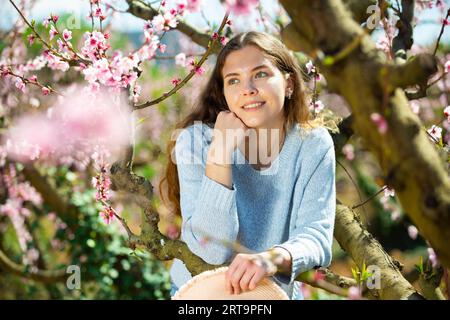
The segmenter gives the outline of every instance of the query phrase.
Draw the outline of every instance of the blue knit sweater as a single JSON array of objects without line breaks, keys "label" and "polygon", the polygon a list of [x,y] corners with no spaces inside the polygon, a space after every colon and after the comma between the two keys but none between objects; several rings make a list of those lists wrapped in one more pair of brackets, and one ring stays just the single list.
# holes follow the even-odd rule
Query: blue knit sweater
[{"label": "blue knit sweater", "polygon": [[[203,123],[197,123],[183,130],[176,140],[175,154],[180,185],[180,202],[183,221],[181,238],[195,254],[212,264],[230,263],[236,252],[219,241],[203,241],[205,236],[232,242],[236,241],[251,250],[261,252],[276,246],[282,247],[288,250],[292,257],[292,272],[290,278],[278,274],[273,278],[287,293],[291,299],[302,299],[300,284],[294,280],[299,274],[318,266],[328,266],[331,261],[335,211],[336,207],[335,184],[335,155],[333,141],[327,130],[321,127],[306,131],[297,124],[288,133],[279,154],[269,168],[259,171],[252,167],[238,148],[233,152],[232,178],[234,187],[230,189],[216,182],[205,175],[205,166],[213,129]],[[175,259],[170,272],[172,280],[178,288],[192,277],[182,261]]]}]

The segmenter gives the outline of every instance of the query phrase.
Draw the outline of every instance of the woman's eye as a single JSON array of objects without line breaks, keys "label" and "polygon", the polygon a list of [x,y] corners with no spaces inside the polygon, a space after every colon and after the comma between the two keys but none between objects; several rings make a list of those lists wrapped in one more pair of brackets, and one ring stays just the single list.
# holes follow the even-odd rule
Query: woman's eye
[{"label": "woman's eye", "polygon": [[268,75],[268,73],[263,71],[261,71],[256,74],[256,78],[264,77]]},{"label": "woman's eye", "polygon": [[229,86],[230,85],[234,85],[232,84],[238,83],[238,79],[234,78],[230,79],[228,81]]}]

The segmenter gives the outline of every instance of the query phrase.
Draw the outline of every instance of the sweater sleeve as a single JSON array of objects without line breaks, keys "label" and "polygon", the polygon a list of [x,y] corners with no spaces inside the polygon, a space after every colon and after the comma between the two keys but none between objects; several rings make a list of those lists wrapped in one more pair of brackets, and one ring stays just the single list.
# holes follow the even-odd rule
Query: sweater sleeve
[{"label": "sweater sleeve", "polygon": [[175,153],[180,189],[180,203],[182,218],[181,238],[188,246],[192,252],[211,264],[222,264],[229,260],[234,252],[222,241],[235,242],[237,237],[239,224],[235,200],[235,188],[230,189],[206,176],[205,167],[209,146],[209,142],[204,131],[210,129],[200,125],[194,125],[183,130],[176,140]]},{"label": "sweater sleeve", "polygon": [[[328,132],[320,138],[319,142],[314,144],[316,149],[322,150],[313,158],[317,161],[311,161],[311,166],[307,165],[305,166],[311,168],[312,173],[306,183],[303,192],[300,204],[296,217],[293,221],[294,227],[290,233],[290,238],[285,242],[276,246],[284,248],[291,254],[292,262],[292,270],[290,278],[277,274],[275,278],[283,283],[291,283],[299,274],[312,269],[317,266],[327,267],[331,262],[336,203],[335,174],[335,153],[332,139]],[[304,183],[305,180],[299,178],[296,183]]]}]

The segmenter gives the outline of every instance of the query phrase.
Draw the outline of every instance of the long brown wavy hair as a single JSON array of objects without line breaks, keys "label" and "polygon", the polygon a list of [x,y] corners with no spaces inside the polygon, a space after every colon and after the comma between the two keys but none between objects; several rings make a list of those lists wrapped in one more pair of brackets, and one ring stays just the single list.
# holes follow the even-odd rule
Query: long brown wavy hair
[{"label": "long brown wavy hair", "polygon": [[[252,31],[238,34],[229,41],[222,49],[218,55],[216,63],[206,86],[200,94],[195,106],[194,110],[175,126],[175,132],[194,124],[194,121],[199,121],[213,127],[219,112],[229,110],[225,98],[223,91],[223,86],[222,69],[225,63],[226,58],[231,52],[242,49],[246,46],[251,45],[258,47],[275,66],[284,74],[290,74],[290,78],[293,83],[293,93],[290,99],[285,99],[284,106],[284,115],[285,119],[284,128],[285,130],[290,128],[297,123],[303,127],[307,125],[309,121],[309,114],[301,71],[300,67],[296,59],[293,55],[280,40],[270,34]],[[175,146],[176,139],[172,138],[167,147],[166,153],[169,157],[165,173],[159,184],[159,190],[161,198],[167,207],[171,208],[175,217],[181,216],[180,201],[180,192],[177,168],[176,164],[170,159]]]}]

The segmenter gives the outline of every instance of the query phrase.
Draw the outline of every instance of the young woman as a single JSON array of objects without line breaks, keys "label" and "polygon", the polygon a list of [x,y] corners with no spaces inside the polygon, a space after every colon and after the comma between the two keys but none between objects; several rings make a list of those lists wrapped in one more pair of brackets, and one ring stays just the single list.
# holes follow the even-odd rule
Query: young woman
[{"label": "young woman", "polygon": [[[278,39],[265,33],[248,32],[234,36],[220,52],[210,79],[200,97],[197,108],[176,127],[182,132],[168,144],[168,154],[174,155],[174,161],[169,161],[165,176],[160,185],[167,184],[167,194],[171,204],[182,217],[181,238],[195,254],[210,264],[229,264],[225,287],[232,295],[254,289],[264,277],[272,277],[287,293],[291,299],[302,299],[300,284],[295,279],[299,274],[318,266],[328,266],[331,262],[335,207],[335,156],[333,142],[327,130],[311,123],[299,66],[294,57]],[[171,268],[172,294],[192,277],[183,262],[176,259]],[[236,253],[227,243],[238,243],[256,253]]]}]

